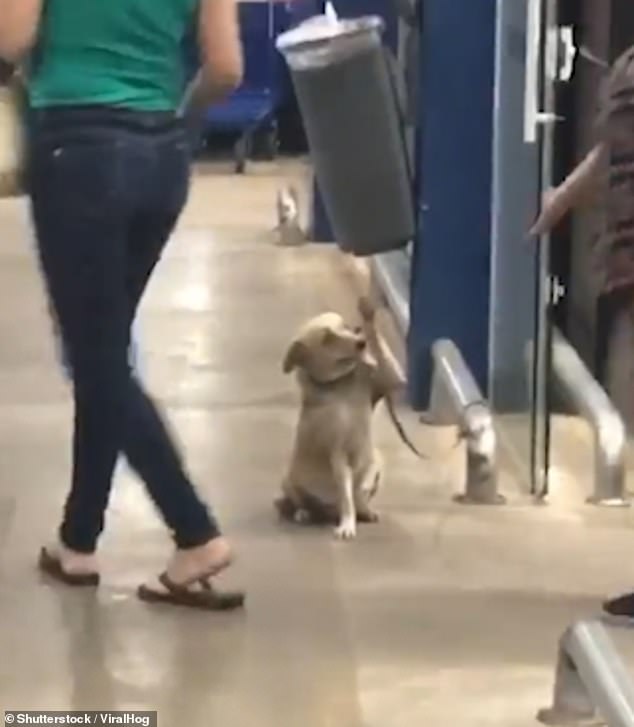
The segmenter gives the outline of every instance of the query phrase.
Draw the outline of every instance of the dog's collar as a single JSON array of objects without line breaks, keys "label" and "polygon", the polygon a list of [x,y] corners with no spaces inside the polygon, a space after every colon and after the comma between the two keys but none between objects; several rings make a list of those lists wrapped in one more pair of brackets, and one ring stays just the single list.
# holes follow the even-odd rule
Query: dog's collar
[{"label": "dog's collar", "polygon": [[334,379],[328,380],[320,380],[305,371],[305,376],[310,383],[317,388],[322,389],[327,389],[332,388],[353,378],[357,371],[358,365],[356,365],[351,370]]}]

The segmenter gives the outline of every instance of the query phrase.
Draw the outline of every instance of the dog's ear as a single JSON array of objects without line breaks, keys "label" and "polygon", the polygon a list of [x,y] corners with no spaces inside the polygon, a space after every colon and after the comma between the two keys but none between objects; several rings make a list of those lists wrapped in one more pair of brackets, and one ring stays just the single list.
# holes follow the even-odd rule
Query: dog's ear
[{"label": "dog's ear", "polygon": [[305,345],[300,341],[295,341],[290,346],[286,353],[283,363],[283,371],[287,374],[294,370],[297,366],[301,366],[305,355]]}]

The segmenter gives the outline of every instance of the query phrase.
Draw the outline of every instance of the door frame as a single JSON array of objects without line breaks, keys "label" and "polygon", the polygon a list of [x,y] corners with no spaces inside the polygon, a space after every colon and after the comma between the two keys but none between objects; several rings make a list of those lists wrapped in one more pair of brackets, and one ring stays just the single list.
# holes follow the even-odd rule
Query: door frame
[{"label": "door frame", "polygon": [[[529,20],[527,31],[527,64],[533,62],[538,69],[527,68],[527,105],[525,109],[526,135],[532,134],[539,151],[538,197],[554,185],[556,134],[558,119],[557,88],[561,59],[559,0],[528,0],[527,13]],[[531,454],[530,467],[531,493],[541,500],[549,493],[551,441],[551,383],[553,324],[554,311],[559,293],[559,280],[552,274],[551,255],[551,234],[540,235],[536,245],[535,288],[535,319],[531,389]],[[539,29],[531,28],[531,9],[533,14],[532,23],[539,21]],[[529,93],[534,93],[533,106],[528,100]],[[528,46],[531,42],[536,43],[533,53]],[[531,33],[535,33],[539,36],[531,39]],[[533,82],[537,88],[529,88]]]}]

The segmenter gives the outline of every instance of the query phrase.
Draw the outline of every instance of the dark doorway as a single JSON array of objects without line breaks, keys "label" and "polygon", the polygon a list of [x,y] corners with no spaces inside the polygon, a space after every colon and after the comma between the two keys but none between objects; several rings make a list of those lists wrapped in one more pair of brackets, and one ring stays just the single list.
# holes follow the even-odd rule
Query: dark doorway
[{"label": "dark doorway", "polygon": [[[601,297],[592,248],[601,222],[596,209],[589,207],[577,211],[553,236],[552,255],[552,272],[564,285],[566,293],[555,310],[555,322],[571,341],[590,369],[608,391],[630,426],[634,426],[634,330],[631,325],[629,297],[621,295],[608,300]],[[630,0],[560,0],[560,25],[571,25],[574,29],[575,43],[579,50],[572,82],[561,89],[558,95],[559,112],[565,119],[558,127],[556,136],[555,179],[562,179],[585,155],[596,141],[595,124],[601,84],[608,66],[625,48],[634,43],[634,3]]]}]

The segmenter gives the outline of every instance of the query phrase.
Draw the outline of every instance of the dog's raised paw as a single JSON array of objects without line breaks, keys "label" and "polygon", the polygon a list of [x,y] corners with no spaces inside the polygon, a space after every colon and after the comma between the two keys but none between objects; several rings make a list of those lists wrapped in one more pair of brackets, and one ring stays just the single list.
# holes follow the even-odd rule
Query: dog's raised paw
[{"label": "dog's raised paw", "polygon": [[359,314],[365,323],[373,323],[376,316],[376,307],[369,296],[361,296],[358,301],[357,305]]}]

